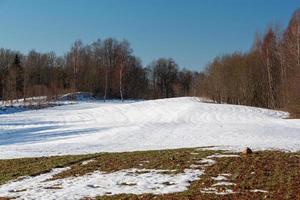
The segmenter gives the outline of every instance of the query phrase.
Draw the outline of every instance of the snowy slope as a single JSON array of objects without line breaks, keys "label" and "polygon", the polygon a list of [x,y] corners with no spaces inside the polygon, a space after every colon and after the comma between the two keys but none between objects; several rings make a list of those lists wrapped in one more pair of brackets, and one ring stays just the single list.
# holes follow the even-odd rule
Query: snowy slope
[{"label": "snowy slope", "polygon": [[300,120],[283,119],[289,115],[284,112],[243,106],[203,103],[196,98],[186,97],[129,103],[117,103],[83,102],[73,105],[68,105],[33,111],[28,111],[11,114],[0,114],[0,158],[6,158],[40,156],[66,154],[76,154],[106,151],[125,151],[172,148],[187,147],[216,146],[233,150],[239,150],[245,146],[249,146],[255,149],[268,149],[272,148],[296,151],[300,149]]}]

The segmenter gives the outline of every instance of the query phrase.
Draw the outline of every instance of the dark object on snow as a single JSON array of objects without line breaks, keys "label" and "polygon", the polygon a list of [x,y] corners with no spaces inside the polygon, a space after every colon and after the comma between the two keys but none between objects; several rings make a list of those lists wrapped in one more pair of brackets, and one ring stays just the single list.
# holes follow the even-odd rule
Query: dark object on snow
[{"label": "dark object on snow", "polygon": [[243,155],[248,155],[253,153],[253,151],[248,147],[246,147],[242,152]]}]

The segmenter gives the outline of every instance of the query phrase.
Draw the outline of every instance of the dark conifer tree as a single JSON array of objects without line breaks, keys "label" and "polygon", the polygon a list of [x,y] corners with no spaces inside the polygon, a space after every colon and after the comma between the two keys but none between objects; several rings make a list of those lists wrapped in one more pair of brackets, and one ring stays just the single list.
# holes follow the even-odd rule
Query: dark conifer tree
[{"label": "dark conifer tree", "polygon": [[23,97],[24,93],[24,70],[22,66],[21,65],[20,57],[16,53],[14,60],[13,66],[11,67],[13,67],[15,72],[16,72],[16,86],[17,98],[19,98]]}]

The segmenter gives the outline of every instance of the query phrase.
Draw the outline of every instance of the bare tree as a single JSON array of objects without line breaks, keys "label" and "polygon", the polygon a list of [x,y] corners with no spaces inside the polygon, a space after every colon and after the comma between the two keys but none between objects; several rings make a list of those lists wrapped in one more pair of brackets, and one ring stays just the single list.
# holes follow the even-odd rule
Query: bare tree
[{"label": "bare tree", "polygon": [[78,75],[80,58],[80,54],[83,47],[83,44],[81,40],[76,40],[78,41],[75,41],[71,48],[71,53],[70,51],[69,55],[71,59],[73,72],[73,81],[72,86],[73,92],[77,92],[78,90]]}]

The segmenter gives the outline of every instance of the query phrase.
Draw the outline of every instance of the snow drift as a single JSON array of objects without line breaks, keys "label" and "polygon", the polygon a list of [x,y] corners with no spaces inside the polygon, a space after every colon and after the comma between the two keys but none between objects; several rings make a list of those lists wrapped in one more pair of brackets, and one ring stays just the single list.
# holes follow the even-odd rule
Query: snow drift
[{"label": "snow drift", "polygon": [[249,146],[255,150],[268,149],[276,149],[296,151],[300,150],[300,120],[285,119],[289,113],[265,109],[243,106],[221,104],[203,103],[198,98],[185,97],[177,98],[125,103],[110,102],[80,102],[76,104],[56,107],[33,111],[28,111],[11,114],[0,114],[0,159],[8,158],[88,153],[97,152],[109,152],[191,147],[216,146],[223,149],[236,150]]}]

